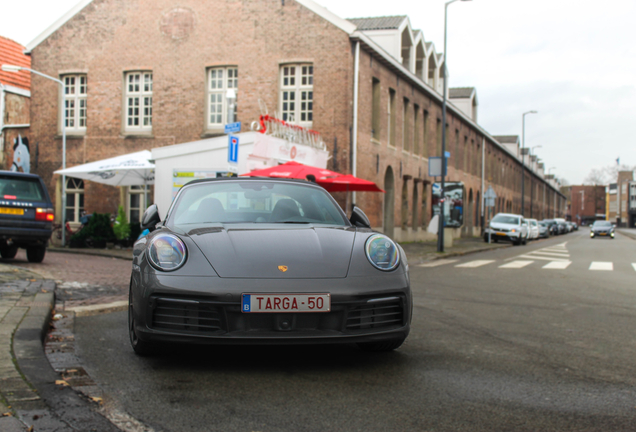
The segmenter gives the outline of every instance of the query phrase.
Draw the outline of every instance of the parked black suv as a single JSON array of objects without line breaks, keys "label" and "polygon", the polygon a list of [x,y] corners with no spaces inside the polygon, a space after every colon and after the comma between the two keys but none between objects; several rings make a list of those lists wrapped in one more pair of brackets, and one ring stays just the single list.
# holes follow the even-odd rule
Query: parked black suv
[{"label": "parked black suv", "polygon": [[10,259],[14,258],[19,247],[26,249],[27,257],[30,262],[42,262],[46,252],[46,247],[52,232],[52,223],[54,219],[54,208],[44,182],[38,175],[7,171],[0,171],[0,256],[5,259]]}]

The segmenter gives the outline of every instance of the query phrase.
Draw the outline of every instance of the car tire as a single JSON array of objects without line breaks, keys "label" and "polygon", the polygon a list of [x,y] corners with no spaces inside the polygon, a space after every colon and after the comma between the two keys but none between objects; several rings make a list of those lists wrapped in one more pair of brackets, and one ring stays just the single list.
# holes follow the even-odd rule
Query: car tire
[{"label": "car tire", "polygon": [[406,339],[401,339],[379,342],[371,342],[357,343],[358,348],[364,351],[373,352],[383,352],[392,351],[400,347]]},{"label": "car tire", "polygon": [[29,262],[36,263],[41,263],[45,257],[46,251],[46,246],[31,246],[26,249],[27,258]]},{"label": "car tire", "polygon": [[135,322],[133,305],[132,298],[132,287],[130,287],[129,292],[128,322],[129,333],[130,341],[132,347],[136,355],[141,356],[149,356],[155,353],[157,347],[153,343],[139,339],[135,331]]},{"label": "car tire", "polygon": [[7,246],[0,249],[0,256],[4,259],[12,259],[16,256],[18,251],[18,247],[14,245],[10,246]]}]

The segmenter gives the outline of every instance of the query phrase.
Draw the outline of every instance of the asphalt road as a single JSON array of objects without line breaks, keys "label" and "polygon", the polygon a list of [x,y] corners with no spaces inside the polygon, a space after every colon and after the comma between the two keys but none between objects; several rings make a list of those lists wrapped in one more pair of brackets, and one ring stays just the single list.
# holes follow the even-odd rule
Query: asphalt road
[{"label": "asphalt road", "polygon": [[[415,301],[413,329],[405,345],[394,353],[368,354],[349,346],[309,347],[169,347],[158,358],[135,357],[127,340],[125,312],[76,319],[76,351],[93,379],[106,391],[106,403],[115,404],[157,431],[459,431],[605,431],[636,430],[636,349],[633,336],[636,319],[636,241],[619,235],[616,239],[589,239],[586,228],[577,233],[520,246],[435,263],[436,267],[411,267],[411,278]],[[610,265],[591,262],[612,263],[612,270],[590,270]]]}]

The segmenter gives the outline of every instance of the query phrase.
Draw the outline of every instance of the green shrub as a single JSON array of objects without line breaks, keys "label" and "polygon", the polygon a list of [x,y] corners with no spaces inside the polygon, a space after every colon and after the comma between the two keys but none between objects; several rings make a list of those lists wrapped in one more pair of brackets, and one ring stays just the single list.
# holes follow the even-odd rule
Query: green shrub
[{"label": "green shrub", "polygon": [[106,242],[114,241],[115,235],[110,224],[110,214],[104,214],[94,213],[84,228],[79,232],[73,235],[70,240],[72,245],[81,246],[87,244],[87,239],[89,244],[96,244],[100,245]]},{"label": "green shrub", "polygon": [[114,234],[118,241],[125,240],[129,238],[131,231],[130,225],[128,224],[125,212],[122,206],[119,206],[118,213],[115,223],[113,227]]}]

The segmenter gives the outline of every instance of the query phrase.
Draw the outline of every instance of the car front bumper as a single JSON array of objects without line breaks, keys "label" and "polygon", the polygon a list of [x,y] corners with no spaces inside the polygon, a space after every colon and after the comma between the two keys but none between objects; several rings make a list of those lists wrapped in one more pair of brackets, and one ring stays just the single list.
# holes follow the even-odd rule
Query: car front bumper
[{"label": "car front bumper", "polygon": [[[162,276],[143,289],[133,281],[133,301],[136,325],[135,330],[139,338],[147,341],[180,342],[204,344],[305,344],[379,342],[406,338],[410,330],[412,307],[411,293],[405,276],[401,288],[388,286],[366,289],[359,288],[368,283],[369,278],[353,282],[347,278],[326,280],[307,279],[301,280],[266,280]],[[331,308],[329,312],[307,313],[244,313],[241,309],[241,294],[248,293],[331,293]],[[214,284],[214,292],[209,288]]]}]

